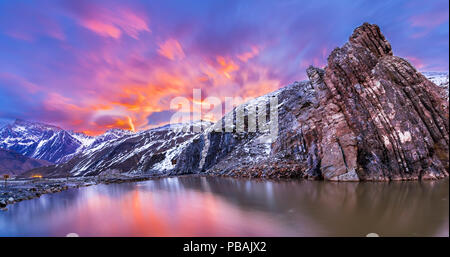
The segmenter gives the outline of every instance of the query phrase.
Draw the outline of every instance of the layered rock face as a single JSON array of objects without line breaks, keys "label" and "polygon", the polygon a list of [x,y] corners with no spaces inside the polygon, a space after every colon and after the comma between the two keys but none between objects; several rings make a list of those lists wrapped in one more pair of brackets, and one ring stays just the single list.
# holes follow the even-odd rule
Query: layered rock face
[{"label": "layered rock face", "polygon": [[[219,131],[210,129],[194,140],[179,157],[179,161],[172,174],[193,173],[206,173],[236,176],[263,177],[297,177],[338,181],[378,181],[428,179],[442,178],[448,176],[449,159],[449,124],[448,103],[445,97],[445,91],[428,80],[404,59],[394,56],[391,46],[381,33],[378,26],[365,23],[356,29],[346,45],[331,52],[324,70],[312,67],[307,70],[310,80],[306,82],[296,83],[265,97],[279,97],[278,119],[269,122],[278,122],[278,136],[271,144],[266,140],[268,133],[259,131],[242,133]],[[240,107],[245,109],[245,120],[249,118],[249,110],[245,105]],[[236,115],[237,109],[227,116]]]},{"label": "layered rock face", "polygon": [[[348,43],[334,50],[329,57],[323,80],[333,101],[339,108],[336,113],[342,114],[346,123],[338,130],[347,132],[336,135],[336,139],[342,146],[342,158],[346,165],[347,173],[355,171],[360,180],[398,180],[424,178],[437,178],[447,176],[449,135],[448,104],[443,97],[445,93],[438,87],[429,81],[404,59],[393,56],[391,47],[376,25],[364,24],[355,30]],[[324,169],[324,177],[330,178],[344,174],[341,170],[329,176],[330,172]]]}]

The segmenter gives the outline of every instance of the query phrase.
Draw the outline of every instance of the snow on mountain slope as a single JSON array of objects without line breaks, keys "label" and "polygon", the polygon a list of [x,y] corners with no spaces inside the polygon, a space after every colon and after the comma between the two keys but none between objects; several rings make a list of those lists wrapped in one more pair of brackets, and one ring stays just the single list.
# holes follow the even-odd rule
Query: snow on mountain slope
[{"label": "snow on mountain slope", "polygon": [[[198,123],[183,124],[185,125],[177,124],[170,126],[166,126],[148,130],[123,136],[119,138],[103,142],[86,149],[75,156],[67,162],[52,166],[34,169],[23,175],[25,176],[38,173],[47,176],[83,176],[100,175],[114,173],[133,173],[164,174],[175,167],[177,155],[200,133],[193,132],[192,127],[198,125]],[[204,122],[208,126],[212,124],[208,122]]]},{"label": "snow on mountain slope", "polygon": [[62,157],[66,155],[74,152],[80,147],[81,143],[73,137],[67,132],[57,127],[40,123],[17,120],[15,122],[0,129],[0,148],[12,150],[28,157],[44,160],[51,162],[55,162]]},{"label": "snow on mountain slope", "polygon": [[449,73],[447,72],[422,72],[423,75],[429,80],[440,87],[446,89],[446,95],[447,101],[449,98]]},{"label": "snow on mountain slope", "polygon": [[[291,112],[297,108],[312,105],[314,97],[314,90],[308,80],[291,84],[278,90],[251,100],[235,108],[224,116],[221,120],[208,128],[194,141],[180,153],[177,164],[171,172],[172,175],[204,172],[218,174],[226,174],[231,170],[252,167],[256,164],[272,160],[281,164],[284,162],[283,158],[276,159],[272,150],[272,146],[279,136],[289,136],[293,130],[298,129],[298,122]],[[276,112],[266,116],[267,127],[261,127],[259,122],[260,112],[265,105],[266,111],[275,107]],[[236,123],[238,113],[244,113],[244,122],[240,124]],[[251,129],[250,123],[253,123],[256,129]],[[275,136],[271,133],[275,132]]]},{"label": "snow on mountain slope", "polygon": [[72,132],[66,131],[58,127],[50,125],[35,122],[31,122],[18,119],[12,123],[8,124],[0,129],[0,148],[11,150],[32,158],[44,160],[55,163],[61,163],[67,161],[80,152],[107,141],[119,138],[126,135],[130,135],[132,132],[116,129],[109,130],[100,136],[94,137],[89,136],[82,133]]},{"label": "snow on mountain slope", "polygon": [[83,144],[73,153],[68,155],[64,156],[56,161],[55,163],[63,163],[68,161],[77,155],[81,153],[92,149],[96,149],[99,145],[103,145],[105,142],[117,139],[126,136],[131,135],[135,133],[127,130],[117,129],[110,129],[103,134],[94,137],[83,134],[85,133],[71,132],[71,135]]},{"label": "snow on mountain slope", "polygon": [[111,129],[109,130],[108,130],[103,134],[96,136],[90,136],[83,133],[77,132],[68,132],[72,135],[71,136],[78,140],[82,145],[82,148],[78,149],[80,150],[84,150],[95,146],[104,142],[120,138],[120,137],[127,136],[133,134],[133,132],[127,130],[119,129]]},{"label": "snow on mountain slope", "polygon": [[90,136],[83,133],[77,132],[71,132],[73,131],[69,132],[71,136],[78,140],[81,144],[83,148],[84,147],[86,148],[90,146],[95,141],[96,137]]},{"label": "snow on mountain slope", "polygon": [[90,147],[94,147],[104,142],[117,139],[122,137],[131,135],[134,133],[132,132],[127,130],[117,129],[110,129],[103,134],[96,137],[94,139],[90,145],[88,146]]},{"label": "snow on mountain slope", "polygon": [[13,123],[15,121],[13,120],[2,118],[0,118],[0,129],[4,127],[9,124]]}]

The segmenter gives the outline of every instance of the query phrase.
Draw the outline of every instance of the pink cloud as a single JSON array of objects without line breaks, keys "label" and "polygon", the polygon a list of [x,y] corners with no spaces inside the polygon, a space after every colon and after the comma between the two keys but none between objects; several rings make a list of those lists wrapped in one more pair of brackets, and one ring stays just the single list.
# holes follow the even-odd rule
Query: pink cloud
[{"label": "pink cloud", "polygon": [[410,22],[411,26],[415,27],[432,28],[436,27],[445,22],[448,21],[449,17],[448,10],[439,10],[441,11],[433,12],[429,12],[414,16],[410,18]]},{"label": "pink cloud", "polygon": [[419,70],[424,68],[425,66],[422,61],[422,60],[419,59],[419,58],[411,56],[406,56],[408,57],[405,57],[408,61],[412,63],[414,67],[415,66],[418,70],[419,68]]},{"label": "pink cloud", "polygon": [[82,23],[83,26],[100,35],[105,36],[109,36],[117,39],[118,38],[120,37],[122,33],[120,29],[113,25],[108,24],[100,21],[94,20],[83,20]]},{"label": "pink cloud", "polygon": [[22,77],[15,74],[3,72],[1,72],[0,75],[0,80],[3,80],[14,85],[18,85],[24,89],[29,93],[35,93],[41,90],[42,90],[41,87],[36,84],[29,81]]},{"label": "pink cloud", "polygon": [[259,54],[260,50],[260,48],[256,46],[252,46],[250,51],[242,53],[236,57],[243,62],[247,62],[249,59],[253,58]]},{"label": "pink cloud", "polygon": [[106,37],[111,37],[116,39],[120,38],[124,34],[125,34],[137,40],[141,32],[151,32],[151,31],[148,25],[148,17],[145,15],[132,10],[124,6],[112,6],[109,8],[98,6],[91,4],[87,4],[88,6],[83,10],[87,9],[89,11],[80,11],[76,13],[78,21],[80,25],[101,36]]},{"label": "pink cloud", "polygon": [[159,45],[158,53],[162,56],[163,56],[171,60],[178,59],[182,59],[186,56],[182,48],[180,43],[176,40],[174,39],[170,39]]}]

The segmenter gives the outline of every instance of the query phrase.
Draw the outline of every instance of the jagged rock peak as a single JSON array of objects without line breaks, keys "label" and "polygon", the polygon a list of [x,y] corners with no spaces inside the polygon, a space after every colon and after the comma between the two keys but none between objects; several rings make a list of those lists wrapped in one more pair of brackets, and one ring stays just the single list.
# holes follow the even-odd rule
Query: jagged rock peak
[{"label": "jagged rock peak", "polygon": [[357,46],[361,46],[366,48],[379,57],[386,55],[393,55],[392,48],[389,42],[385,38],[381,32],[379,27],[375,24],[369,24],[367,22],[355,29],[353,33],[349,39],[350,44]]},{"label": "jagged rock peak", "polygon": [[[391,47],[379,30],[378,26],[365,23],[356,29],[349,41],[341,48],[337,48],[330,54],[325,72],[324,81],[331,95],[331,101],[337,106],[336,115],[341,113],[346,122],[336,131],[349,131],[337,137],[342,146],[349,141],[349,148],[342,147],[342,156],[346,158],[346,165],[354,167],[360,180],[399,180],[429,178],[439,178],[447,176],[448,163],[449,130],[448,103],[442,96],[444,91],[429,81],[404,59],[392,55]],[[329,154],[324,152],[323,159]],[[335,127],[332,122],[330,126]]]}]

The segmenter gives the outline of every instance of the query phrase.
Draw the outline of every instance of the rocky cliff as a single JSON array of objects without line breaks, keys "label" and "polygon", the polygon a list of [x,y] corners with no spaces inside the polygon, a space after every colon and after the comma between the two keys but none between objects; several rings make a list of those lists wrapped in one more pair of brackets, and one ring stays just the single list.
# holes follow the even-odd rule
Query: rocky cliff
[{"label": "rocky cliff", "polygon": [[[429,179],[448,177],[449,157],[449,116],[445,90],[433,84],[404,59],[394,56],[391,46],[382,34],[378,26],[365,23],[357,28],[343,47],[334,49],[328,58],[328,63],[324,70],[310,66],[307,71],[310,81],[293,84],[265,97],[279,97],[278,118],[269,122],[278,122],[279,126],[278,136],[273,142],[267,143],[267,132],[227,132],[223,129],[219,132],[212,127],[193,141],[178,158],[178,162],[172,174],[197,173],[205,173],[235,176],[258,177],[297,177],[338,181],[379,181]],[[249,108],[243,104],[245,119],[249,117]],[[239,111],[236,109],[228,115],[232,118]]]}]

